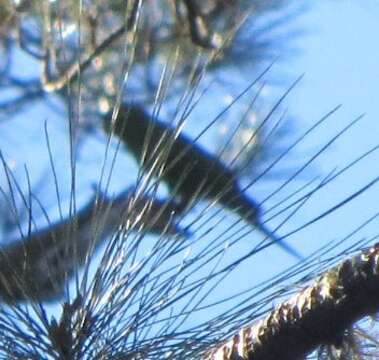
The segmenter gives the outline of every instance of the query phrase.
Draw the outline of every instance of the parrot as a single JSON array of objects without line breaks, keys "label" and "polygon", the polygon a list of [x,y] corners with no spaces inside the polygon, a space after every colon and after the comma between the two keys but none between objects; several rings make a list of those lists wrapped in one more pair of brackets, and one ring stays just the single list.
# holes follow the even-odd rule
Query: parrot
[{"label": "parrot", "polygon": [[262,221],[262,211],[258,203],[241,189],[236,172],[226,166],[218,157],[213,155],[190,138],[170,125],[152,117],[145,109],[143,105],[138,103],[122,103],[115,118],[113,120],[113,111],[106,113],[103,119],[103,127],[106,132],[115,134],[126,148],[145,171],[151,171],[167,185],[172,194],[178,198],[183,207],[187,207],[196,199],[204,199],[216,202],[228,210],[237,214],[248,223],[260,231],[264,235],[298,260],[303,259],[302,255],[267,227]]},{"label": "parrot", "polygon": [[18,303],[22,301],[54,301],[63,296],[65,283],[73,274],[75,269],[80,267],[106,237],[114,233],[128,221],[131,225],[131,230],[158,235],[165,234],[187,237],[189,233],[177,225],[176,217],[179,213],[177,204],[170,199],[160,199],[146,194],[136,195],[135,189],[130,188],[115,197],[107,197],[102,193],[97,192],[88,202],[71,217],[66,218],[45,228],[31,233],[12,243],[0,248],[0,301],[10,304]]}]

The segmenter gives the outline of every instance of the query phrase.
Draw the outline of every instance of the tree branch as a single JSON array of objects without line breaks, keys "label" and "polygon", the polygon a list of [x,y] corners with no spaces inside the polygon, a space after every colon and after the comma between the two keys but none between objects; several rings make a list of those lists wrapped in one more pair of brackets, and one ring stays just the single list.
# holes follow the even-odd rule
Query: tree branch
[{"label": "tree branch", "polygon": [[344,332],[359,320],[378,311],[379,305],[379,243],[371,248],[331,269],[317,279],[314,284],[304,289],[298,294],[276,307],[266,318],[251,326],[242,330],[229,341],[216,348],[205,357],[206,360],[230,360],[234,359],[245,360],[266,360],[275,359],[288,360],[301,359],[321,345],[340,345]]},{"label": "tree branch", "polygon": [[[89,66],[93,60],[109,47],[112,43],[118,39],[127,31],[134,29],[135,27],[138,11],[141,2],[140,0],[136,0],[132,9],[131,14],[126,24],[120,27],[112,33],[87,56],[83,61],[72,64],[66,71],[66,72],[55,79],[50,79],[49,73],[45,70],[42,75],[42,81],[43,87],[45,91],[50,92],[60,90],[66,86],[70,82],[77,78],[77,76]],[[44,66],[46,70],[49,66]]]}]

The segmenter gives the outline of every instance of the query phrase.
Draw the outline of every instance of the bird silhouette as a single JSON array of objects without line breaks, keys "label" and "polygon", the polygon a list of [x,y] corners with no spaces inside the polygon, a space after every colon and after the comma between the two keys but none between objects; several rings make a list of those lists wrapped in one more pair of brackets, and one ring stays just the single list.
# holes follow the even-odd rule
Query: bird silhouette
[{"label": "bird silhouette", "polygon": [[103,240],[108,236],[117,231],[118,227],[129,221],[131,228],[144,233],[177,235],[186,237],[190,234],[184,229],[180,228],[176,222],[176,216],[179,212],[176,204],[173,200],[159,199],[146,195],[136,195],[134,189],[129,189],[116,197],[107,197],[100,193],[92,197],[89,202],[72,217],[67,218],[46,228],[31,234],[10,245],[4,246],[0,249],[0,301],[7,303],[17,303],[21,301],[54,301],[63,295],[65,282],[88,258]]},{"label": "bird silhouette", "polygon": [[188,237],[191,235],[189,230],[178,225],[178,218],[182,213],[182,209],[179,203],[172,199],[160,198],[147,194],[138,192],[132,187],[114,197],[107,196],[103,193],[98,193],[98,196],[105,207],[109,207],[106,223],[107,228],[113,228],[128,221],[132,229],[159,236],[163,234],[175,236]]},{"label": "bird silhouette", "polygon": [[103,124],[105,131],[115,133],[122,141],[125,146],[146,171],[150,171],[165,182],[173,195],[178,198],[183,207],[188,207],[197,199],[205,199],[216,201],[224,207],[236,213],[289,253],[298,259],[303,258],[298,252],[263,224],[261,220],[261,209],[258,203],[244,192],[239,185],[237,174],[220,161],[217,157],[213,155],[171,126],[151,117],[141,104],[122,104],[113,123],[111,112],[105,115]]},{"label": "bird silhouette", "polygon": [[3,302],[12,303],[27,300],[49,301],[54,300],[63,295],[64,282],[72,273],[76,265],[82,263],[85,258],[94,239],[91,227],[94,216],[94,202],[91,201],[73,217],[51,225],[47,228],[25,236],[15,243],[2,247],[0,254],[0,297]]}]

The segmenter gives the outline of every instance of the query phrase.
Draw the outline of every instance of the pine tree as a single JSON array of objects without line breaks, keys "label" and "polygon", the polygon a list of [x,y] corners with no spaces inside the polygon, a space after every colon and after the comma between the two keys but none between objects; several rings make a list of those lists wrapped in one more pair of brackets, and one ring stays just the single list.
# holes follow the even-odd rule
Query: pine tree
[{"label": "pine tree", "polygon": [[[370,157],[376,147],[320,177],[297,179],[362,119],[358,117],[330,132],[327,139],[319,137],[320,148],[308,156],[295,149],[339,116],[339,105],[320,116],[309,128],[292,125],[282,106],[295,91],[299,79],[281,89],[273,104],[264,92],[278,63],[277,55],[287,54],[296,35],[287,25],[304,11],[305,2],[222,0],[192,0],[65,2],[0,1],[1,82],[0,123],[3,139],[0,145],[2,167],[1,182],[0,222],[2,239],[0,258],[0,358],[18,359],[151,359],[252,358],[303,357],[318,348],[320,358],[359,358],[374,343],[366,331],[353,324],[376,311],[376,287],[377,249],[372,239],[359,239],[364,224],[342,239],[271,275],[264,274],[275,267],[276,244],[287,245],[287,251],[305,253],[300,239],[306,229],[325,218],[333,219],[340,209],[375,187],[376,177],[351,190],[344,199],[326,207],[312,219],[298,222],[296,216],[315,198],[337,189],[337,180],[348,176],[349,169]],[[150,166],[139,166],[130,159],[134,152],[124,146],[115,121],[125,104],[136,103],[154,120],[169,119],[162,126],[162,134],[151,141],[154,130],[144,130],[144,142],[137,142],[141,165],[152,162]],[[171,151],[177,140],[186,139],[191,149],[205,149],[208,170],[210,161],[220,170],[208,176],[215,181],[219,173],[229,175],[213,189],[207,182],[203,190],[193,178],[189,184],[179,180],[189,178],[184,167],[167,177],[170,167],[176,167]],[[236,186],[238,177],[238,196],[254,199],[252,215],[228,197],[230,185]],[[220,92],[235,96],[217,115]],[[105,114],[109,114],[107,134],[102,130]],[[249,278],[240,278],[242,267],[249,268]],[[285,176],[283,181],[269,182],[271,176]],[[335,315],[336,326],[328,328],[328,320]],[[293,150],[300,161],[291,164]],[[301,329],[313,329],[308,339]],[[354,246],[347,248],[350,236],[354,238]],[[352,258],[333,268],[344,257]],[[370,249],[355,255],[370,243]],[[240,330],[240,335],[224,343]],[[250,219],[255,228],[243,222]],[[264,236],[254,229],[264,229]]]}]

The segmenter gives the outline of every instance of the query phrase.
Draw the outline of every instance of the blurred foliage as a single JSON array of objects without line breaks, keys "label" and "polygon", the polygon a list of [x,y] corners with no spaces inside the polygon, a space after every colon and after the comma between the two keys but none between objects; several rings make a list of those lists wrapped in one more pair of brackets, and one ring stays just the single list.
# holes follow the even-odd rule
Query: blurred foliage
[{"label": "blurred foliage", "polygon": [[[280,0],[186,0],[104,1],[3,1],[1,5],[4,18],[0,31],[0,44],[4,55],[0,62],[0,120],[8,120],[31,104],[42,100],[50,107],[55,95],[64,101],[73,133],[78,141],[98,126],[101,114],[109,111],[120,98],[143,103],[147,106],[169,104],[170,118],[174,117],[175,108],[181,110],[183,117],[188,108],[184,106],[183,97],[195,99],[195,91],[199,93],[210,84],[217,83],[231,93],[241,88],[241,81],[253,81],[258,64],[272,61],[278,56],[290,56],[294,50],[293,44],[300,31],[291,27],[291,21],[304,11],[307,2],[288,2]],[[256,117],[254,124],[247,122],[237,130],[233,142],[227,146],[223,159],[229,163],[236,153],[240,153],[239,160],[234,166],[246,175],[252,175],[259,159],[267,159],[260,135],[273,129],[261,126],[260,105],[248,106],[243,98],[233,105],[238,110],[223,123],[228,127],[238,127],[242,117]],[[20,75],[19,61],[28,61],[36,70],[30,70],[31,76]],[[252,130],[255,134],[243,152],[239,139],[246,138]],[[210,122],[205,117],[198,120],[204,128]]]},{"label": "blurred foliage", "polygon": [[[8,87],[16,86],[11,69],[13,48],[19,48],[43,65],[40,80],[42,90],[57,91],[67,100],[68,91],[72,96],[79,91],[85,105],[82,110],[93,115],[99,107],[110,107],[108,99],[114,99],[126,76],[128,77],[128,89],[133,98],[148,103],[153,103],[163,68],[167,64],[175,68],[175,75],[171,80],[169,89],[165,89],[165,98],[181,93],[190,85],[196,85],[205,72],[208,79],[217,79],[220,75],[217,69],[223,69],[223,83],[233,83],[236,78],[235,69],[242,75],[247,69],[251,70],[258,61],[272,59],[290,49],[290,43],[296,34],[286,27],[304,8],[304,3],[287,2],[279,0],[262,1],[232,0],[209,0],[205,1],[189,0],[147,0],[142,2],[120,1],[53,1],[36,1],[2,2],[3,16],[8,20],[2,23],[0,40],[5,48],[2,71],[1,92]],[[25,103],[28,92],[37,91],[25,86],[24,94]],[[67,88],[76,77],[80,75],[80,82]],[[84,65],[78,69],[78,60]],[[29,85],[34,87],[38,79]]]}]

